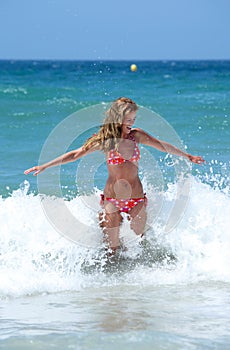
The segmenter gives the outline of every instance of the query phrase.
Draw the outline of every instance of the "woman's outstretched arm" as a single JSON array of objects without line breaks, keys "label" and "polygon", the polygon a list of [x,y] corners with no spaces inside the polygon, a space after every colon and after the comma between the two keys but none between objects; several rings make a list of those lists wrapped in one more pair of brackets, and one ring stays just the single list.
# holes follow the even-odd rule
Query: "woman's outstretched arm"
[{"label": "woman's outstretched arm", "polygon": [[24,171],[24,174],[28,174],[32,172],[34,172],[33,176],[37,176],[40,173],[46,169],[54,166],[58,166],[58,165],[76,161],[77,160],[84,156],[97,150],[99,148],[95,147],[92,147],[86,151],[83,145],[82,147],[81,147],[77,149],[66,153],[44,164],[40,165],[34,166]]},{"label": "woman's outstretched arm", "polygon": [[150,135],[141,129],[136,129],[136,131],[135,136],[138,142],[155,148],[159,150],[160,151],[175,155],[184,157],[188,159],[192,162],[198,164],[204,163],[204,159],[200,156],[194,156],[181,150],[169,143],[164,141],[159,140]]}]

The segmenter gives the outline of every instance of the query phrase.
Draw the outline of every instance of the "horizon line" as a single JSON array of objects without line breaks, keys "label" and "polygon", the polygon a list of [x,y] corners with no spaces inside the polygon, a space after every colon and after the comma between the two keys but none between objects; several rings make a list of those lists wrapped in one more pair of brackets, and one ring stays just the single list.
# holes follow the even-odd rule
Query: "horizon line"
[{"label": "horizon line", "polygon": [[230,58],[181,58],[155,59],[144,58],[134,59],[136,58],[130,59],[121,59],[115,58],[117,59],[101,58],[92,59],[90,58],[38,58],[0,58],[0,61],[59,61],[80,62],[86,61],[91,62],[122,62],[133,62],[131,63],[140,62],[152,62],[156,61],[157,62],[161,61],[161,62],[182,61],[229,61],[230,59]]}]

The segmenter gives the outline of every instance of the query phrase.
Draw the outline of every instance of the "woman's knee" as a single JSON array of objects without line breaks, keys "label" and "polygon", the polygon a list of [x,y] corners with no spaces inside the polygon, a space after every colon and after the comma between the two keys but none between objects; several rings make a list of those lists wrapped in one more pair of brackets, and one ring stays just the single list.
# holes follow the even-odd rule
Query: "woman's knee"
[{"label": "woman's knee", "polygon": [[99,213],[99,223],[100,227],[105,227],[112,228],[119,227],[123,219],[121,215],[118,211],[114,212],[108,212],[104,211],[104,212]]}]

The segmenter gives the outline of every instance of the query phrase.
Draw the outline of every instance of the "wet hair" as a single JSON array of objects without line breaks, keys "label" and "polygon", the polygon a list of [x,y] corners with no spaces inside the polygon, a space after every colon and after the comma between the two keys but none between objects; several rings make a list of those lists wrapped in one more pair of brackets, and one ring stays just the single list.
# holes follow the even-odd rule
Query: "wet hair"
[{"label": "wet hair", "polygon": [[83,147],[87,150],[92,147],[97,147],[105,152],[109,151],[109,150],[118,148],[119,141],[121,137],[122,129],[122,124],[125,116],[130,113],[138,110],[137,104],[129,98],[124,97],[120,97],[113,102],[110,107],[106,112],[106,117],[104,120],[103,124],[100,128],[98,133],[89,138],[85,143]]}]

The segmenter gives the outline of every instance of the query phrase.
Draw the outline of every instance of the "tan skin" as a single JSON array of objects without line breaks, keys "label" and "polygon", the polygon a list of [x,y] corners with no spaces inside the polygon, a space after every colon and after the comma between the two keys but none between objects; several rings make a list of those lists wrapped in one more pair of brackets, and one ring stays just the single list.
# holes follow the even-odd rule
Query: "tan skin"
[{"label": "tan skin", "polygon": [[[116,199],[144,198],[143,188],[138,175],[138,162],[132,162],[126,161],[124,164],[114,165],[107,164],[108,172],[108,178],[104,190],[105,197],[118,198]],[[188,154],[168,143],[157,139],[138,128],[132,129],[136,116],[136,112],[131,112],[126,115],[123,120],[121,139],[118,150],[122,157],[127,160],[132,157],[134,149],[134,142],[129,139],[131,134],[138,143],[150,146],[160,151],[165,152],[186,158],[196,164],[202,164],[205,160],[201,157]],[[112,203],[105,200],[103,203],[104,213],[99,215],[101,222],[101,226],[105,235],[105,239],[113,253],[120,246],[119,237],[119,229],[122,221],[122,217],[118,209]],[[24,173],[28,174],[33,172],[35,176],[50,167],[75,161],[84,156],[97,150],[97,147],[92,147],[86,151],[83,146],[75,150],[68,152],[53,160],[47,163],[27,169]],[[138,235],[143,236],[147,216],[146,213],[146,198],[145,201],[137,204],[129,213],[130,225],[134,232]],[[105,157],[108,158],[108,153]]]}]

